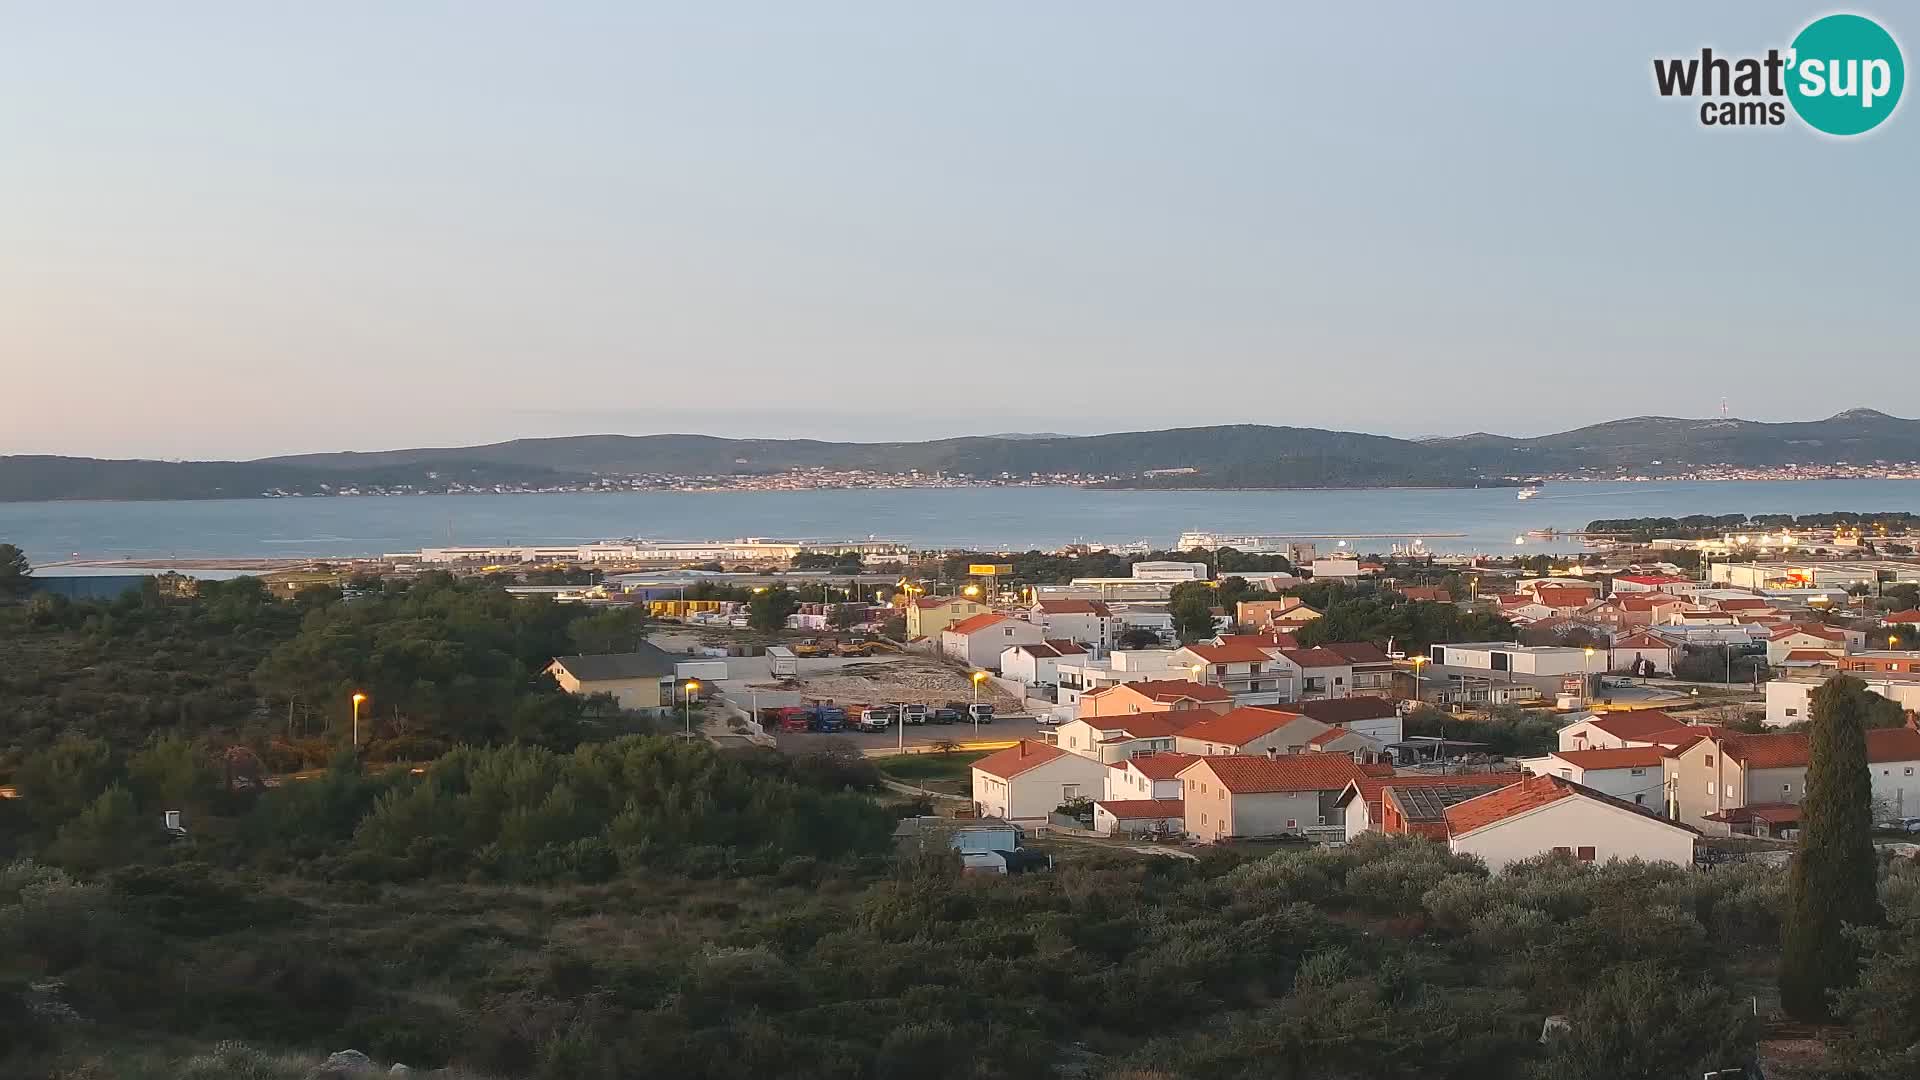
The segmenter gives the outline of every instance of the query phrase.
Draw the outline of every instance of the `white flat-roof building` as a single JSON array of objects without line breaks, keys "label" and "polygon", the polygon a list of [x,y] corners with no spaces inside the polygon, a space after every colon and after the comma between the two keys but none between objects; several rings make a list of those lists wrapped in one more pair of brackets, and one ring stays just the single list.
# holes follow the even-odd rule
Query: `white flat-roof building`
[{"label": "white flat-roof building", "polygon": [[1589,658],[1584,648],[1551,646],[1524,646],[1507,642],[1484,642],[1437,645],[1431,646],[1430,661],[1436,665],[1540,676],[1578,675],[1604,669],[1607,661],[1603,651]]},{"label": "white flat-roof building", "polygon": [[1710,568],[1710,580],[1750,590],[1843,588],[1856,584],[1873,584],[1878,580],[1894,583],[1920,583],[1920,562],[1874,559],[1852,560],[1796,560],[1759,561],[1746,563],[1725,562],[1715,563]]},{"label": "white flat-roof building", "polygon": [[1132,564],[1132,578],[1141,580],[1180,582],[1184,581],[1207,580],[1209,576],[1209,566],[1203,562],[1165,561],[1144,561]]},{"label": "white flat-roof building", "polygon": [[[1773,728],[1809,721],[1811,694],[1828,679],[1827,675],[1805,676],[1788,675],[1765,683],[1765,724]],[[1920,710],[1920,674],[1853,671],[1848,674],[1865,682],[1869,690],[1898,704],[1905,710]]]}]

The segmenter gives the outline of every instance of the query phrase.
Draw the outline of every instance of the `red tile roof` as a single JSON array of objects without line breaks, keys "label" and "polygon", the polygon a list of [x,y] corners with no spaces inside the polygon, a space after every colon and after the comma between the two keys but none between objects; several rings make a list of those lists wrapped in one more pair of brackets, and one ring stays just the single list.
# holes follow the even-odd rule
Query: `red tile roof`
[{"label": "red tile roof", "polygon": [[1062,599],[1058,600],[1040,600],[1036,606],[1045,614],[1077,614],[1094,615],[1102,617],[1111,617],[1111,611],[1104,602],[1095,600],[1075,599]]},{"label": "red tile roof", "polygon": [[1820,624],[1802,624],[1790,624],[1777,627],[1770,633],[1770,640],[1778,640],[1798,634],[1804,634],[1828,640],[1845,642],[1845,631]]},{"label": "red tile roof", "polygon": [[990,612],[972,616],[945,628],[946,632],[968,635],[1004,621],[1010,621],[1007,616]]},{"label": "red tile roof", "polygon": [[1042,743],[1022,739],[1015,746],[1004,749],[974,762],[972,768],[1008,781],[1023,773],[1066,755],[1067,751]]},{"label": "red tile roof", "polygon": [[1598,593],[1592,590],[1559,586],[1542,586],[1533,591],[1537,602],[1553,608],[1577,608],[1593,600]]},{"label": "red tile roof", "polygon": [[1773,803],[1769,804],[1751,804],[1746,806],[1727,809],[1703,816],[1705,820],[1739,824],[1761,822],[1772,825],[1787,825],[1799,822],[1802,817],[1801,807],[1794,804]]},{"label": "red tile roof", "polygon": [[1225,789],[1237,795],[1242,794],[1318,791],[1339,791],[1366,774],[1347,757],[1327,754],[1300,754],[1272,757],[1249,755],[1226,755],[1203,757],[1183,771],[1183,776],[1191,775],[1195,770],[1209,769]]},{"label": "red tile roof", "polygon": [[1305,715],[1326,724],[1343,725],[1368,720],[1393,718],[1397,713],[1396,703],[1384,698],[1365,695],[1353,695],[1345,698],[1321,699],[1288,704],[1285,710]]},{"label": "red tile roof", "polygon": [[1883,622],[1888,623],[1907,624],[1920,623],[1920,609],[1914,609],[1891,613],[1883,617]]},{"label": "red tile roof", "polygon": [[1623,768],[1644,768],[1661,766],[1665,751],[1658,746],[1610,749],[1555,751],[1552,756],[1585,770],[1601,770]]},{"label": "red tile roof", "polygon": [[1650,735],[1683,726],[1682,722],[1660,710],[1626,710],[1594,716],[1590,721],[1591,726],[1620,739],[1640,741]]},{"label": "red tile roof", "polygon": [[[1807,766],[1810,753],[1810,739],[1806,733],[1741,734],[1726,732],[1719,735],[1719,745],[1726,756],[1754,769],[1791,768]],[[1920,761],[1920,731],[1907,727],[1868,730],[1866,736],[1868,762],[1875,763]]]},{"label": "red tile roof", "polygon": [[1298,666],[1304,668],[1346,667],[1351,665],[1344,656],[1325,647],[1281,650],[1281,654]]},{"label": "red tile roof", "polygon": [[[1211,717],[1215,715],[1209,711],[1191,709],[1145,712],[1122,716],[1089,718],[1087,722],[1098,730],[1118,730],[1126,733],[1127,738],[1141,739],[1154,738],[1169,738],[1177,734],[1182,734],[1202,716]],[[1102,741],[1126,741],[1126,737]]]},{"label": "red tile roof", "polygon": [[1644,808],[1557,776],[1544,775],[1531,777],[1447,808],[1446,817],[1450,835],[1457,837],[1567,798],[1585,798],[1622,808],[1661,824],[1697,834],[1698,830],[1657,816]]},{"label": "red tile roof", "polygon": [[1404,587],[1399,590],[1407,601],[1425,602],[1452,603],[1452,598],[1449,591],[1443,588],[1431,587]]},{"label": "red tile roof", "polygon": [[1128,820],[1151,819],[1181,819],[1184,814],[1184,803],[1182,799],[1142,799],[1138,800],[1098,800],[1095,805],[1118,819]]},{"label": "red tile roof", "polygon": [[1352,664],[1388,664],[1392,662],[1382,648],[1370,642],[1336,642],[1323,644],[1320,648],[1334,653]]},{"label": "red tile roof", "polygon": [[1842,653],[1842,649],[1836,648],[1831,650],[1821,649],[1798,649],[1790,650],[1784,658],[1784,662],[1826,662],[1830,663],[1836,661]]},{"label": "red tile roof", "polygon": [[1057,654],[1062,656],[1073,655],[1084,655],[1087,650],[1078,643],[1067,639],[1046,639],[1045,644],[1053,648]]},{"label": "red tile roof", "polygon": [[1169,752],[1154,752],[1136,755],[1124,762],[1117,763],[1120,768],[1131,768],[1138,771],[1149,779],[1164,780],[1176,778],[1179,772],[1198,759],[1197,755]]},{"label": "red tile roof", "polygon": [[1276,631],[1262,634],[1241,634],[1221,635],[1217,637],[1214,644],[1218,646],[1250,646],[1263,649],[1276,648],[1298,648],[1298,641],[1293,635]]},{"label": "red tile roof", "polygon": [[1265,649],[1276,648],[1271,645],[1262,646],[1237,644],[1225,645],[1194,644],[1186,646],[1186,650],[1209,664],[1264,663],[1274,659]]},{"label": "red tile roof", "polygon": [[1640,632],[1615,642],[1611,648],[1618,650],[1664,650],[1671,651],[1675,648],[1673,644],[1651,633]]},{"label": "red tile roof", "polygon": [[1381,817],[1382,794],[1387,787],[1404,788],[1435,786],[1482,785],[1490,788],[1504,787],[1524,779],[1526,774],[1518,772],[1447,775],[1431,775],[1421,774],[1398,776],[1390,774],[1382,776],[1365,776],[1355,781],[1343,794],[1340,800],[1342,804],[1354,797],[1362,798],[1368,805],[1371,822],[1377,827]]},{"label": "red tile roof", "polygon": [[1118,684],[1082,696],[1087,697],[1127,687],[1155,701],[1165,703],[1185,699],[1207,702],[1231,701],[1232,693],[1219,686],[1176,680],[1147,680],[1138,682]]},{"label": "red tile roof", "polygon": [[1242,746],[1301,719],[1299,714],[1258,707],[1241,707],[1217,716],[1212,716],[1189,727],[1181,733],[1183,737],[1234,746]]}]

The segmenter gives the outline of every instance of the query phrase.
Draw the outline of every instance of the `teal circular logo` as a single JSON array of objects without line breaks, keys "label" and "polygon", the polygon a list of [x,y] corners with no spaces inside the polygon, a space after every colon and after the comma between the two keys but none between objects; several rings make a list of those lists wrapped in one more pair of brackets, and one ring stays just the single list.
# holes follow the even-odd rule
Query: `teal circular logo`
[{"label": "teal circular logo", "polygon": [[1899,46],[1888,32],[1871,19],[1851,14],[1836,14],[1820,18],[1802,29],[1793,41],[1787,95],[1797,115],[1812,128],[1831,135],[1850,136],[1865,133],[1883,122],[1897,107],[1904,84],[1904,66]]}]

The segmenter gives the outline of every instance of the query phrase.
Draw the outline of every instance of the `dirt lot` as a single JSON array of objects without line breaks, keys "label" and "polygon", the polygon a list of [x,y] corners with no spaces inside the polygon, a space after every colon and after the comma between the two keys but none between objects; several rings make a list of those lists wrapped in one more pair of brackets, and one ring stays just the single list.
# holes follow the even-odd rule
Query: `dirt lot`
[{"label": "dirt lot", "polygon": [[[799,679],[799,690],[807,697],[831,701],[850,708],[874,704],[923,703],[938,706],[950,700],[966,702],[973,700],[971,683],[963,670],[923,657],[908,655],[868,661],[850,662],[835,669],[809,672],[803,669]],[[979,700],[992,703],[999,714],[1020,712],[1022,703],[990,681],[982,682]]]}]

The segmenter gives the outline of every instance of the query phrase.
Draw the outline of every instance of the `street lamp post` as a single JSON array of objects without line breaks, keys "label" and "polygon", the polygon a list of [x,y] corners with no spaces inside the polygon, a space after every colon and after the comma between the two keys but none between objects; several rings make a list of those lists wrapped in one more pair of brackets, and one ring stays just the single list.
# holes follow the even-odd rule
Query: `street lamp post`
[{"label": "street lamp post", "polygon": [[692,734],[690,713],[692,700],[700,685],[697,679],[688,679],[684,685],[683,702],[683,713],[687,735],[690,739]]},{"label": "street lamp post", "polygon": [[351,695],[352,719],[352,735],[353,745],[357,752],[358,742],[358,724],[361,705],[367,700],[367,696],[362,692],[356,691]]},{"label": "street lamp post", "polygon": [[973,707],[970,711],[972,715],[975,737],[979,738],[979,711],[977,707],[979,703],[979,687],[988,675],[985,671],[977,670],[971,673],[970,678],[972,684],[973,702]]},{"label": "street lamp post", "polygon": [[1589,646],[1584,649],[1583,664],[1582,699],[1582,709],[1586,708],[1590,703],[1591,675],[1590,671],[1591,661],[1595,651],[1593,647]]},{"label": "street lamp post", "polygon": [[1412,658],[1416,681],[1416,686],[1414,698],[1417,703],[1424,703],[1423,686],[1423,666],[1427,659],[1423,656],[1416,656]]},{"label": "street lamp post", "polygon": [[1203,671],[1205,666],[1197,663],[1190,666],[1190,672],[1192,676],[1191,681],[1204,685]]}]

